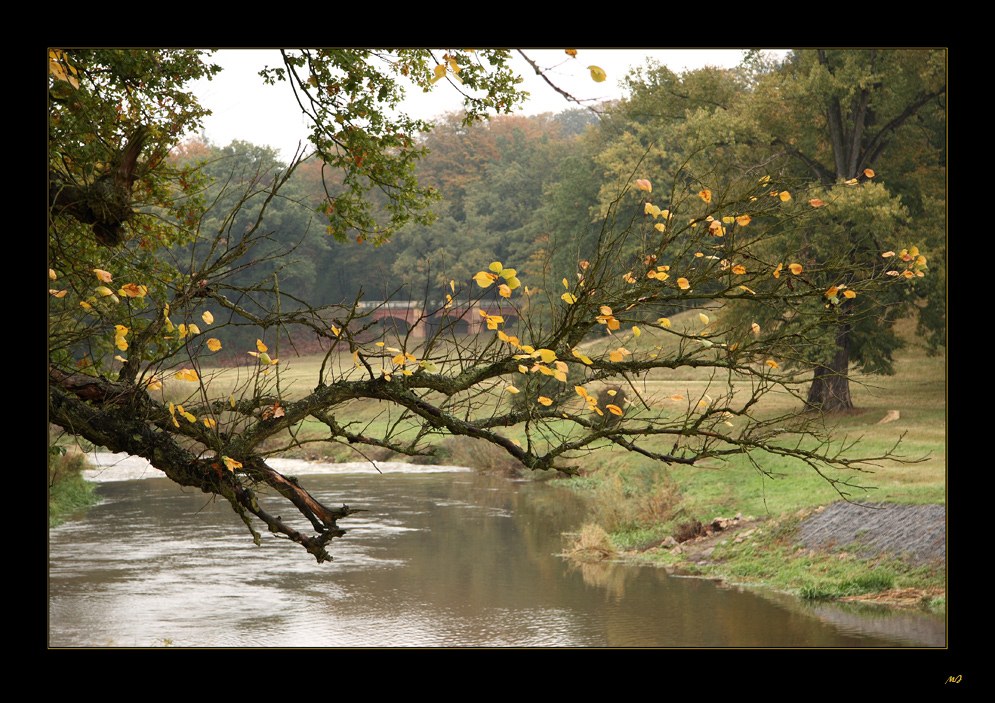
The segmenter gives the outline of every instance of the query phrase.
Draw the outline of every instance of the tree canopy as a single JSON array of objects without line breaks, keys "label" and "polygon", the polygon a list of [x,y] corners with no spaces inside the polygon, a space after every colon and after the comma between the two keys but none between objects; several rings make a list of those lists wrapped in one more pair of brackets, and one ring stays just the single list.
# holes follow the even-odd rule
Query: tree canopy
[{"label": "tree canopy", "polygon": [[[713,140],[684,153],[651,150],[634,127],[616,143],[644,154],[633,162],[602,152],[593,129],[581,134],[574,119],[498,117],[482,122],[488,112],[508,112],[522,100],[504,51],[288,51],[265,79],[285,82],[314,123],[315,154],[280,163],[271,150],[237,142],[226,147],[176,142],[204,116],[185,83],[214,72],[208,53],[196,51],[65,50],[50,52],[49,421],[77,439],[147,459],[173,481],[226,499],[259,543],[260,528],[301,545],[319,562],[330,559],[329,541],[346,533],[339,523],[361,508],[323,505],[297,480],[273,469],[267,458],[309,442],[337,443],[418,457],[432,454],[440,435],[465,436],[498,447],[529,469],[576,474],[590,453],[615,447],[678,466],[743,455],[764,473],[763,454],[789,456],[811,467],[845,494],[862,469],[894,455],[859,456],[831,438],[821,416],[769,408],[772,395],[804,400],[827,334],[872,315],[853,302],[896,295],[924,272],[927,261],[913,242],[896,252],[865,236],[855,256],[851,225],[826,218],[817,193],[763,159],[750,162]],[[314,264],[362,243],[393,254],[384,296],[319,298],[329,285]],[[402,83],[429,90],[444,79],[466,94],[466,111],[443,118],[437,142],[430,125],[396,112]],[[862,177],[833,183],[829,201],[852,203],[846,219],[876,233],[875,209],[882,196],[867,169]],[[294,354],[308,342],[322,354],[318,377],[291,385]],[[705,380],[681,390],[670,380],[678,370],[692,370]],[[443,191],[453,198],[429,210]],[[375,422],[362,413],[375,404]],[[809,243],[820,232],[818,255]]]},{"label": "tree canopy", "polygon": [[[851,408],[847,374],[851,363],[872,373],[891,373],[892,354],[901,345],[891,326],[900,315],[919,314],[920,332],[934,349],[945,342],[945,292],[945,52],[941,50],[867,50],[802,50],[789,53],[783,62],[774,62],[759,52],[751,52],[737,70],[707,68],[679,75],[651,62],[626,78],[631,97],[618,108],[613,124],[618,133],[597,158],[612,171],[639,161],[647,173],[672,173],[683,158],[687,178],[707,177],[716,183],[737,178],[746,170],[763,163],[797,194],[824,204],[818,216],[776,246],[793,248],[810,261],[821,262],[835,255],[847,255],[856,266],[872,268],[877,251],[908,248],[912,239],[938,275],[882,297],[844,301],[844,310],[861,307],[863,315],[842,316],[828,343],[811,347],[806,357],[817,364],[807,402],[830,412]],[[602,203],[615,198],[612,185],[602,187]],[[838,282],[824,280],[825,288]]]}]

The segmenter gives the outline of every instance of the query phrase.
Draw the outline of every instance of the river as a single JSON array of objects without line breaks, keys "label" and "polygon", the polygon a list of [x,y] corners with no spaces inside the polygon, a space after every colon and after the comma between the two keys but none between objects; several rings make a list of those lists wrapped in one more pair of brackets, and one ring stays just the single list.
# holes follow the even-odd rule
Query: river
[{"label": "river", "polygon": [[332,506],[343,503],[368,510],[342,522],[349,534],[329,545],[333,561],[319,566],[302,548],[264,532],[259,548],[227,504],[175,485],[142,461],[97,454],[102,469],[87,476],[99,482],[100,505],[49,533],[49,646],[54,647],[118,646],[287,647],[935,647],[945,644],[943,620],[927,615],[829,603],[809,604],[784,595],[759,593],[706,580],[672,577],[661,569],[609,563],[583,565],[558,556],[584,518],[581,498],[551,482],[512,481],[455,467],[430,467],[385,463],[377,473],[369,464],[317,465],[278,459],[274,468],[301,477],[312,495]]}]

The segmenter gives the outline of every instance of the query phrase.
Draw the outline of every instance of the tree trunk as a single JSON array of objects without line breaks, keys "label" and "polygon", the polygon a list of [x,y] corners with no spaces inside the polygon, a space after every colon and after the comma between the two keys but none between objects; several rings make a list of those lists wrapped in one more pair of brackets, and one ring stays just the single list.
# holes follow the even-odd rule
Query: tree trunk
[{"label": "tree trunk", "polygon": [[811,408],[830,413],[845,411],[853,408],[848,379],[850,324],[843,324],[838,327],[835,343],[836,349],[831,363],[816,368],[807,399],[807,405]]}]

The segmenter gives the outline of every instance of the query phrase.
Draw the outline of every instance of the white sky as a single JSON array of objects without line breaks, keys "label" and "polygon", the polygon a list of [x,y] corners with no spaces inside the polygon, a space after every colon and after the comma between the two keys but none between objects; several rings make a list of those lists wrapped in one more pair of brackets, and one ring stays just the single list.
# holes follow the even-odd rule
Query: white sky
[{"label": "white sky", "polygon": [[[264,86],[258,73],[264,66],[281,66],[280,53],[274,49],[225,49],[216,53],[212,61],[225,69],[213,80],[194,83],[194,90],[204,105],[214,113],[204,121],[206,136],[214,144],[225,146],[236,139],[276,148],[284,160],[288,160],[300,141],[306,143],[308,131],[289,85]],[[540,67],[551,69],[546,73],[554,83],[579,99],[603,99],[623,97],[619,83],[632,67],[643,66],[650,57],[678,72],[708,65],[731,67],[739,63],[743,55],[743,49],[579,49],[577,59],[571,59],[560,49],[538,49],[525,51]],[[569,102],[542,81],[516,53],[513,67],[525,80],[522,88],[532,96],[521,114],[555,113],[578,105]],[[443,81],[429,94],[409,90],[406,108],[417,117],[430,119],[445,112],[461,108],[460,95]],[[600,84],[592,80],[587,67],[592,64],[601,67],[608,75],[608,79]]]}]

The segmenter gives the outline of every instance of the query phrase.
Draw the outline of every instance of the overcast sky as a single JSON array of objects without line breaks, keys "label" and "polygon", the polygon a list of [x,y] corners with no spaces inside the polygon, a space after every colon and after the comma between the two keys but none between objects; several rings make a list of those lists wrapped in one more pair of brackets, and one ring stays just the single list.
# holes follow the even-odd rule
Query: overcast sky
[{"label": "overcast sky", "polygon": [[[206,137],[214,144],[225,146],[236,139],[277,148],[285,161],[290,157],[299,142],[306,143],[308,130],[288,84],[264,86],[258,73],[264,66],[280,66],[280,53],[273,49],[226,49],[215,53],[213,61],[225,69],[213,80],[196,82],[194,90],[212,114],[205,122]],[[560,87],[580,99],[611,99],[624,97],[618,84],[631,68],[644,65],[650,57],[678,72],[707,65],[731,67],[739,63],[743,55],[743,49],[580,49],[576,59],[570,59],[562,49],[526,50],[527,55],[548,72],[549,77]],[[523,86],[532,96],[521,114],[555,113],[577,105],[568,102],[534,74],[531,68],[515,53],[514,69],[526,80]],[[441,81],[429,95],[409,89],[406,108],[417,117],[430,119],[445,112],[461,108],[460,95]],[[601,83],[594,83],[587,68],[592,64],[604,69],[609,78]]]}]

